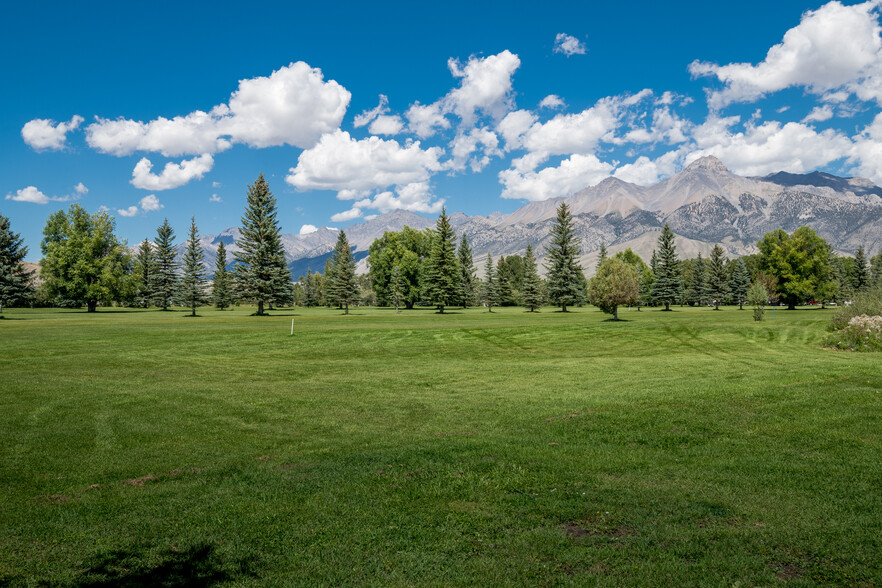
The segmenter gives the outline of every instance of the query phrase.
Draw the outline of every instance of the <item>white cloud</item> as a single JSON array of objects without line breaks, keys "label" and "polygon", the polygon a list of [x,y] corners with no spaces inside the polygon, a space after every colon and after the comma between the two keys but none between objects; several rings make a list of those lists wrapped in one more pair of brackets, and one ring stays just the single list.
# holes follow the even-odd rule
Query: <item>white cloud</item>
[{"label": "white cloud", "polygon": [[212,182],[212,187],[214,188],[218,188],[222,186],[223,185],[219,182],[215,181]]},{"label": "white cloud", "polygon": [[81,182],[79,182],[74,188],[74,189],[78,194],[85,195],[89,191],[87,187]]},{"label": "white cloud", "polygon": [[321,135],[338,128],[348,106],[351,94],[334,80],[325,82],[321,71],[302,62],[295,62],[274,72],[269,76],[240,80],[238,89],[231,94],[228,104],[219,104],[209,112],[197,111],[170,119],[161,117],[147,123],[125,119],[111,120],[100,118],[86,128],[88,145],[99,151],[119,156],[129,155],[136,151],[158,152],[167,157],[214,153],[230,148],[233,143],[244,143],[251,147],[260,148],[287,144],[303,148],[313,147]]},{"label": "white cloud", "polygon": [[558,33],[555,38],[555,41],[553,51],[557,53],[562,53],[569,57],[569,56],[577,54],[585,54],[587,51],[586,46],[576,38],[570,35],[563,33]]},{"label": "white cloud", "polygon": [[422,138],[432,137],[438,129],[449,129],[451,124],[442,111],[440,102],[427,105],[421,105],[418,101],[409,107],[405,114],[408,121],[408,127],[411,132]]},{"label": "white cloud", "polygon": [[145,196],[139,201],[140,208],[145,212],[157,211],[164,207],[164,205],[160,204],[159,199],[153,194]]},{"label": "white cloud", "polygon": [[125,209],[117,209],[117,213],[121,216],[126,217],[133,217],[138,214],[139,210],[137,206],[132,205]]},{"label": "white cloud", "polygon": [[825,105],[814,107],[810,113],[802,120],[803,123],[812,122],[822,122],[831,119],[834,115],[832,107]]},{"label": "white cloud", "polygon": [[34,186],[28,186],[24,188],[17,190],[15,194],[7,194],[5,199],[21,202],[25,202],[37,204],[47,204],[51,199]]},{"label": "white cloud", "polygon": [[304,224],[300,229],[299,234],[302,235],[307,235],[315,232],[319,229],[313,225],[308,224]]},{"label": "white cloud", "polygon": [[487,128],[481,128],[458,134],[451,143],[451,150],[452,158],[448,163],[449,168],[456,171],[464,169],[467,163],[475,173],[481,171],[489,162],[491,157],[502,156],[502,152],[498,147],[498,136]]},{"label": "white cloud", "polygon": [[592,152],[603,137],[612,135],[619,125],[618,112],[614,100],[609,98],[598,101],[594,106],[575,114],[559,114],[545,123],[536,123],[525,133],[522,143],[531,152],[553,155],[558,154],[563,155],[575,153],[584,154]]},{"label": "white cloud", "polygon": [[353,220],[362,216],[362,212],[360,208],[354,206],[352,209],[335,214],[330,217],[331,222],[344,222]]},{"label": "white cloud", "polygon": [[67,133],[78,128],[84,119],[78,115],[74,115],[70,121],[57,123],[53,120],[47,119],[35,119],[26,123],[21,130],[22,137],[26,144],[36,150],[61,150],[65,147]]},{"label": "white cloud", "polygon": [[507,151],[522,147],[522,140],[523,136],[538,119],[532,112],[525,110],[517,110],[506,115],[497,125],[496,130],[502,136],[505,141]]},{"label": "white cloud", "polygon": [[726,85],[722,90],[709,92],[708,105],[715,110],[734,102],[753,101],[768,93],[794,86],[802,86],[812,93],[820,94],[845,87],[865,100],[874,99],[882,104],[882,70],[880,28],[876,12],[879,3],[874,1],[844,7],[839,1],[830,2],[816,10],[804,13],[800,23],[785,33],[782,42],[770,48],[764,60],[755,66],[748,63],[737,63],[722,65],[696,61],[688,67],[693,76],[714,76]]},{"label": "white cloud", "polygon": [[209,202],[218,203],[223,202],[222,198],[217,194],[212,194],[210,198],[209,197]]},{"label": "white cloud", "polygon": [[395,193],[388,191],[382,192],[369,199],[358,202],[356,206],[360,208],[371,208],[376,209],[383,213],[401,209],[417,212],[430,213],[439,213],[444,203],[443,199],[432,202],[433,196],[427,183],[423,182],[416,182],[397,187]]},{"label": "white cloud", "polygon": [[395,135],[401,132],[404,128],[404,124],[401,118],[397,115],[380,115],[371,123],[368,129],[370,133],[377,135]]},{"label": "white cloud", "polygon": [[547,96],[540,101],[539,106],[541,108],[555,109],[565,107],[565,102],[558,95],[552,94]]},{"label": "white cloud", "polygon": [[143,158],[137,163],[133,171],[131,183],[137,188],[148,190],[162,191],[179,187],[194,179],[200,179],[213,168],[214,160],[210,154],[205,154],[189,160],[184,160],[179,164],[170,162],[166,164],[161,174],[157,175],[151,172],[153,165],[148,158]]},{"label": "white cloud", "polygon": [[621,166],[614,171],[613,176],[621,180],[644,186],[652,185],[667,177],[671,176],[677,171],[678,163],[682,156],[681,151],[669,151],[654,161],[645,156],[640,156],[633,162]]},{"label": "white cloud", "polygon": [[574,154],[564,160],[556,167],[547,167],[539,171],[529,171],[523,172],[516,169],[505,170],[499,173],[499,178],[504,187],[501,195],[503,198],[524,199],[532,201],[540,201],[552,198],[567,196],[586,187],[594,185],[611,174],[614,166],[599,160],[594,154],[583,155]]},{"label": "white cloud", "polygon": [[878,185],[882,185],[882,113],[876,115],[872,123],[865,128],[861,133],[853,137],[854,144],[849,155],[849,162],[856,165],[851,171],[854,175],[868,178]]},{"label": "white cloud", "polygon": [[418,142],[409,142],[403,148],[396,140],[386,140],[373,136],[360,140],[352,139],[348,132],[338,130],[323,136],[316,146],[301,153],[296,167],[291,169],[285,181],[301,190],[370,190],[425,181],[435,172],[440,171],[442,167],[438,160],[442,153],[441,149],[435,147],[423,150]]},{"label": "white cloud", "polygon": [[386,113],[389,111],[388,104],[388,98],[386,95],[380,94],[379,99],[379,105],[372,109],[364,111],[360,114],[355,116],[353,123],[354,128],[359,128],[368,124],[378,116]]}]

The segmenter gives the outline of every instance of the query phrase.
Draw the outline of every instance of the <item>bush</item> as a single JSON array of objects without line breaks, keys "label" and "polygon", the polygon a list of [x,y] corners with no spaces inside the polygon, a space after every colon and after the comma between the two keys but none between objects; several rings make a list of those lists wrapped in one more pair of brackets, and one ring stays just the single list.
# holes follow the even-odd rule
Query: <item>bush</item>
[{"label": "bush", "polygon": [[837,349],[856,351],[882,351],[882,316],[871,316],[863,314],[851,318],[843,328],[837,330],[827,338],[826,344]]},{"label": "bush", "polygon": [[837,309],[831,321],[830,330],[835,331],[841,330],[848,326],[852,318],[862,315],[873,316],[882,315],[882,287],[877,286],[871,290],[859,293],[855,295],[850,305],[845,305]]},{"label": "bush", "polygon": [[765,313],[764,307],[767,301],[768,296],[768,292],[761,282],[756,281],[749,290],[747,296],[747,302],[754,307],[753,314],[754,320],[758,322],[762,321]]}]

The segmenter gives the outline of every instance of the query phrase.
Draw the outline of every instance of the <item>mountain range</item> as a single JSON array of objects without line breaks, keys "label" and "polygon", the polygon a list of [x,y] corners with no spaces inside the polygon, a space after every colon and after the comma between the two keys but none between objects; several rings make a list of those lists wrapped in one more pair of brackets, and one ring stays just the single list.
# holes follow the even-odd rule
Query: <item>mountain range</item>
[{"label": "mountain range", "polygon": [[[568,203],[582,246],[582,267],[591,275],[601,243],[611,254],[629,247],[648,261],[663,225],[668,222],[675,233],[678,252],[682,259],[708,252],[718,242],[731,258],[757,252],[756,243],[769,231],[782,228],[788,232],[807,224],[841,253],[851,255],[861,244],[871,254],[882,250],[882,189],[864,178],[845,178],[821,172],[798,174],[780,172],[763,177],[744,177],[731,173],[719,159],[709,156],[696,160],[680,172],[652,186],[640,186],[611,177],[567,197],[529,203],[508,214],[493,213],[487,216],[469,216],[455,211],[449,218],[458,235],[466,234],[475,255],[475,264],[478,268],[488,252],[495,256],[522,254],[531,243],[541,264],[559,203]],[[406,225],[419,229],[435,226],[435,219],[399,209],[344,229],[358,261],[358,270],[365,273],[367,251],[372,242],[386,231],[398,231]],[[321,271],[337,239],[338,231],[324,227],[306,235],[288,234],[281,236],[290,268],[295,278],[310,269]],[[201,236],[207,268],[214,269],[217,246],[223,240],[230,262],[240,230],[233,226],[216,235]]]}]

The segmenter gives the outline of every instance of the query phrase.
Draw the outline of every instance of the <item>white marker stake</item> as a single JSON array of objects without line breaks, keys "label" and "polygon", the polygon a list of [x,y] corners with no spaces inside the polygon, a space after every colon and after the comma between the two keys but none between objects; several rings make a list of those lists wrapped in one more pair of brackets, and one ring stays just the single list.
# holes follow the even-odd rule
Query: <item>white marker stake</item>
[{"label": "white marker stake", "polygon": [[293,337],[294,325],[294,319],[292,319],[291,328],[291,334]]}]

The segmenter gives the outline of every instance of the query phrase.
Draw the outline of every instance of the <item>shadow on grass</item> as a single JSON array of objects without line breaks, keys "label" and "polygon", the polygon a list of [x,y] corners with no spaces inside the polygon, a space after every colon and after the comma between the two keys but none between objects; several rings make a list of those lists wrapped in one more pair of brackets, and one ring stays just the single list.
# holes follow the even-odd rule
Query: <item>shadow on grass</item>
[{"label": "shadow on grass", "polygon": [[86,569],[69,585],[81,588],[108,588],[113,587],[130,588],[146,586],[179,587],[207,587],[248,577],[256,577],[252,561],[223,561],[211,544],[198,544],[182,550],[167,550],[152,558],[145,552],[117,550],[104,553],[85,563]]}]

